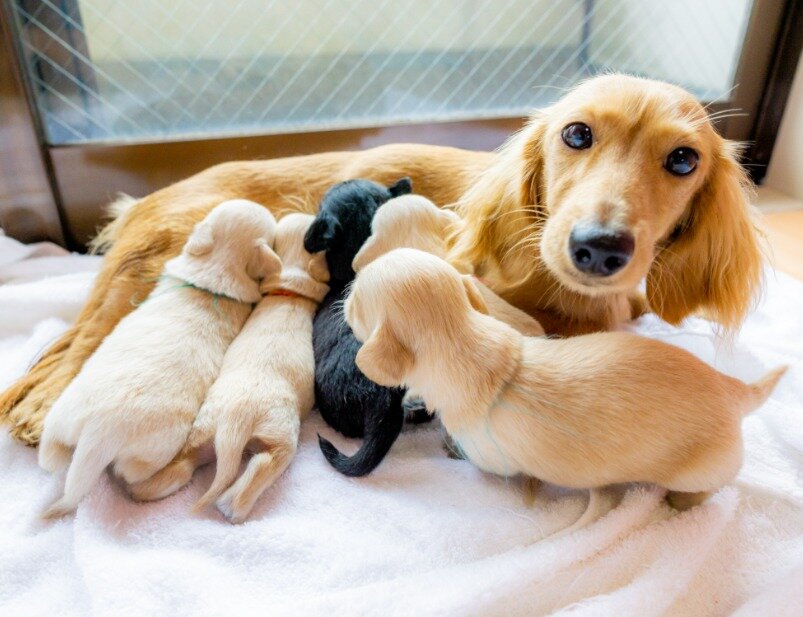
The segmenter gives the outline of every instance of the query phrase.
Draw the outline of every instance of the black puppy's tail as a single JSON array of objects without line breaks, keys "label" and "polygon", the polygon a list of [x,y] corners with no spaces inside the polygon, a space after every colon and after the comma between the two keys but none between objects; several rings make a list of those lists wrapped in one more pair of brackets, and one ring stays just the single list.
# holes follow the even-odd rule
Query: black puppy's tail
[{"label": "black puppy's tail", "polygon": [[378,419],[366,418],[365,435],[363,445],[353,456],[349,457],[343,454],[330,442],[319,435],[319,445],[324,456],[331,465],[339,472],[350,477],[360,477],[368,474],[380,464],[397,438],[401,430],[403,422],[403,413],[400,404]]}]

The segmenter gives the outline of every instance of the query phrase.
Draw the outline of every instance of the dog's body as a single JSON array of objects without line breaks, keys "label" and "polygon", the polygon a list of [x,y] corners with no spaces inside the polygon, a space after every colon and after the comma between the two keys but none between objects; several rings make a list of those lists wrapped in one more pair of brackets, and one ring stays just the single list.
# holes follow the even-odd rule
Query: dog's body
[{"label": "dog's body", "polygon": [[[292,213],[281,220],[276,229],[275,251],[282,264],[280,278],[262,289],[266,295],[257,305],[240,332],[227,350],[219,376],[210,389],[191,431],[185,447],[172,463],[152,478],[132,487],[133,496],[140,499],[157,499],[173,493],[188,482],[197,466],[207,462],[204,451],[213,440],[217,466],[214,482],[197,506],[202,509],[218,498],[218,508],[233,522],[243,522],[258,498],[290,464],[297,447],[300,424],[314,406],[312,334],[312,322],[318,303],[329,289],[324,282],[328,277],[322,256],[312,256],[303,249],[303,238],[313,216]],[[253,454],[240,478],[235,481],[244,450],[250,450]]]},{"label": "dog's body", "polygon": [[193,231],[181,255],[166,264],[163,278],[151,295],[113,330],[60,397],[45,424],[39,455],[40,466],[53,472],[69,464],[64,495],[44,515],[59,516],[73,510],[110,463],[116,474],[129,483],[141,481],[165,466],[182,447],[209,386],[217,376],[226,349],[241,328],[259,295],[259,280],[265,276],[265,252],[273,241],[275,222],[272,216],[257,204],[240,200],[221,204]]},{"label": "dog's body", "polygon": [[360,272],[345,307],[348,322],[363,344],[356,362],[366,375],[384,386],[406,385],[420,393],[429,406],[438,410],[443,424],[469,460],[486,471],[507,476],[522,474],[567,487],[594,488],[616,483],[644,481],[656,483],[676,493],[669,497],[674,504],[691,505],[734,478],[742,461],[741,419],[764,402],[785,369],[775,370],[751,386],[720,373],[686,351],[664,343],[623,332],[602,333],[557,340],[524,337],[509,326],[491,318],[472,281],[444,261],[420,251],[400,249],[381,257]]},{"label": "dog's body", "polygon": [[[109,225],[100,238],[110,248],[92,294],[75,325],[56,342],[30,372],[0,397],[0,416],[8,417],[15,437],[37,444],[42,421],[50,406],[113,327],[130,310],[129,297],[146,295],[165,261],[177,253],[195,223],[222,200],[240,196],[265,204],[277,217],[291,210],[312,212],[327,187],[346,178],[361,177],[387,183],[407,174],[419,192],[440,206],[454,204],[463,220],[454,238],[450,261],[475,272],[506,300],[537,318],[547,332],[568,335],[610,329],[644,309],[641,301],[633,301],[633,287],[646,276],[650,308],[672,324],[699,310],[727,328],[736,327],[744,316],[758,286],[761,260],[748,206],[748,190],[732,144],[716,135],[701,105],[687,93],[668,84],[616,75],[592,78],[552,106],[535,114],[530,123],[496,154],[420,145],[393,145],[362,151],[220,165],[139,200]],[[616,248],[629,262],[608,276],[580,272],[600,261],[586,258],[587,242],[597,252]],[[679,176],[664,167],[685,172],[675,155],[679,147],[696,150],[700,162],[690,174]],[[593,138],[588,148],[576,129],[564,136],[569,126],[584,122]]]},{"label": "dog's body", "polygon": [[[415,248],[443,258],[447,256],[447,241],[451,229],[461,221],[453,211],[438,208],[435,204],[423,196],[410,194],[397,197],[389,201],[378,210],[371,223],[371,235],[357,254],[353,261],[353,269],[357,272],[381,255],[397,248]],[[533,317],[511,305],[496,294],[481,281],[475,280],[476,285],[488,308],[490,315],[511,326],[526,336],[544,336],[544,329]]]},{"label": "dog's body", "polygon": [[355,274],[351,263],[371,232],[371,221],[380,207],[390,199],[411,192],[410,180],[405,178],[388,188],[366,180],[348,181],[334,186],[324,195],[318,214],[305,239],[305,247],[310,251],[324,250],[330,275],[330,292],[322,302],[313,324],[313,341],[315,356],[315,389],[316,405],[327,424],[347,437],[365,437],[364,444],[354,456],[346,457],[327,440],[319,436],[321,450],[332,466],[345,475],[361,476],[371,472],[383,459],[401,431],[404,419],[402,403],[404,390],[397,388],[384,388],[366,379],[354,363],[359,344],[343,318],[342,305]]}]

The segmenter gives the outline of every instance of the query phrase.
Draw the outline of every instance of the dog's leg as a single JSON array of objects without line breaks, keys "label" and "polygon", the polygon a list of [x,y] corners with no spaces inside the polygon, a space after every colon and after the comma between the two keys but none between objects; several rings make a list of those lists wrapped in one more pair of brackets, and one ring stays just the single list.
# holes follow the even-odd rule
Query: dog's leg
[{"label": "dog's leg", "polygon": [[693,492],[668,491],[666,499],[670,506],[679,511],[685,511],[704,502],[711,495],[711,491]]},{"label": "dog's leg", "polygon": [[288,437],[286,441],[277,441],[275,435],[270,442],[265,442],[264,451],[258,452],[252,456],[242,474],[233,485],[226,490],[216,502],[218,508],[232,523],[240,523],[244,521],[263,492],[274,483],[277,478],[287,469],[296,451],[297,445],[297,438]]}]

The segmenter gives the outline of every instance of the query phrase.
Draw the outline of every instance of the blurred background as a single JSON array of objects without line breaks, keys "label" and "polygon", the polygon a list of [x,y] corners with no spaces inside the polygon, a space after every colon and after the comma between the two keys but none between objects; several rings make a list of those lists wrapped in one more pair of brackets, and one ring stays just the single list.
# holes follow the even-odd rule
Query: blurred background
[{"label": "blurred background", "polygon": [[95,230],[102,206],[120,190],[139,196],[219,161],[368,147],[394,141],[416,141],[482,149],[497,148],[533,108],[550,104],[580,80],[600,72],[622,71],[683,85],[717,112],[729,111],[717,126],[729,138],[751,141],[747,162],[756,180],[763,180],[789,102],[803,27],[798,0],[420,0],[207,0],[3,0],[3,181],[0,221],[7,233],[25,239],[51,239],[79,249]]}]

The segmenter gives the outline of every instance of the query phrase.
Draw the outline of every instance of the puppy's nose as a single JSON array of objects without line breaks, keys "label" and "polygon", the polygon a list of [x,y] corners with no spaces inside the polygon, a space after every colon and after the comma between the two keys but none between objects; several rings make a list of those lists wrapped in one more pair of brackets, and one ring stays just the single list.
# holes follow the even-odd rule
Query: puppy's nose
[{"label": "puppy's nose", "polygon": [[610,276],[623,268],[631,259],[635,246],[634,236],[629,232],[594,226],[578,226],[572,230],[569,242],[569,250],[575,267],[580,271],[589,275],[603,277]]}]

